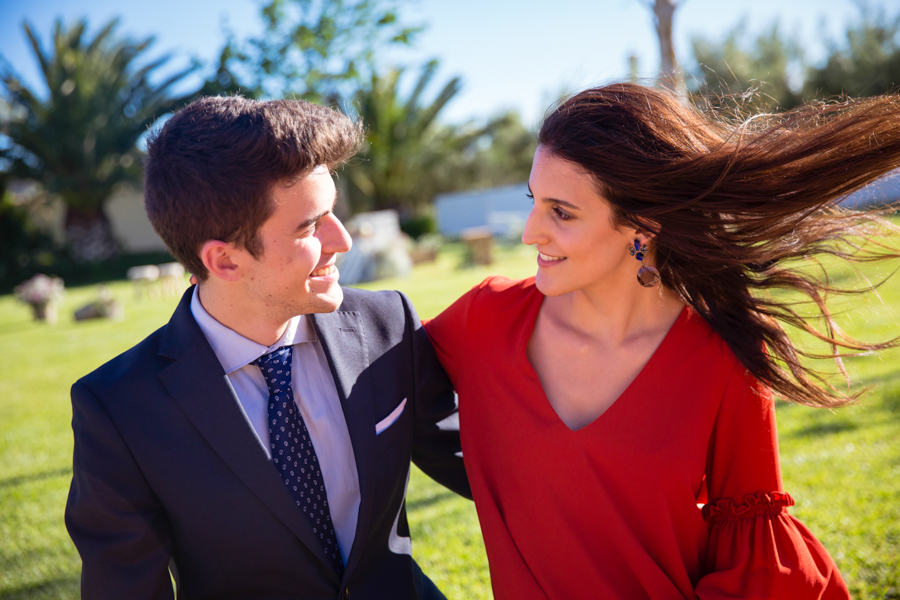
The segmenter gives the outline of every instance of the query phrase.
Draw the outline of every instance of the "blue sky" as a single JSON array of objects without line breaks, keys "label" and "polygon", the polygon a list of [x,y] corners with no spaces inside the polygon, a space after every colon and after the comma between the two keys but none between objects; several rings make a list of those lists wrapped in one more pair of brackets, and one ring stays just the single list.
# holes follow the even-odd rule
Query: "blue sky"
[{"label": "blue sky", "polygon": [[[435,84],[441,84],[454,75],[462,75],[464,87],[445,112],[445,119],[456,122],[482,118],[505,109],[517,109],[531,126],[561,89],[575,90],[628,76],[628,55],[638,56],[641,76],[654,77],[658,64],[658,46],[646,0],[407,0],[402,12],[408,22],[428,24],[414,49],[388,57],[392,61],[415,66],[436,57],[442,66]],[[66,22],[86,16],[94,30],[114,16],[121,16],[120,32],[138,38],[156,35],[155,52],[173,55],[172,67],[186,64],[191,56],[210,61],[216,57],[224,41],[224,26],[240,38],[260,31],[259,2],[251,0],[155,0],[151,2],[120,0],[0,0],[0,53],[28,83],[38,82],[37,68],[26,43],[20,24],[26,18],[46,41],[58,16]],[[690,37],[700,34],[717,40],[743,20],[749,33],[759,32],[778,20],[784,31],[799,40],[812,61],[824,56],[827,39],[838,40],[847,23],[857,18],[858,10],[853,0],[756,0],[752,2],[713,0],[682,0],[675,17],[676,52],[682,61],[690,57]],[[897,14],[896,0],[870,0],[871,7],[886,7],[890,14]]]}]

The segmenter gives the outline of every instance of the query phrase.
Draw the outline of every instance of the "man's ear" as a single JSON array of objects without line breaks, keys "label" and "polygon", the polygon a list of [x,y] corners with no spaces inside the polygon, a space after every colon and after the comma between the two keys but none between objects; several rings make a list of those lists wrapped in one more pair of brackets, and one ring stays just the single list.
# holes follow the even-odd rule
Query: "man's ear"
[{"label": "man's ear", "polygon": [[217,240],[209,240],[202,245],[199,256],[210,275],[226,281],[237,281],[241,275],[241,258],[242,251],[238,249],[232,244]]}]

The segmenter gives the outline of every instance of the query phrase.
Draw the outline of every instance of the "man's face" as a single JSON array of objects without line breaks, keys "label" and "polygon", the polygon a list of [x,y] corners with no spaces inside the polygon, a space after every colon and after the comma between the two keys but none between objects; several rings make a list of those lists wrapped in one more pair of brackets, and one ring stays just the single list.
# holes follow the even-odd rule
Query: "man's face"
[{"label": "man's face", "polygon": [[258,231],[263,247],[263,254],[257,259],[247,256],[244,278],[245,289],[256,305],[267,311],[267,317],[286,320],[300,314],[332,312],[342,303],[343,295],[338,283],[339,273],[334,265],[337,253],[349,251],[352,242],[348,233],[333,213],[336,196],[336,189],[330,173],[324,166],[320,166],[291,186],[277,185],[272,189],[276,210]]}]

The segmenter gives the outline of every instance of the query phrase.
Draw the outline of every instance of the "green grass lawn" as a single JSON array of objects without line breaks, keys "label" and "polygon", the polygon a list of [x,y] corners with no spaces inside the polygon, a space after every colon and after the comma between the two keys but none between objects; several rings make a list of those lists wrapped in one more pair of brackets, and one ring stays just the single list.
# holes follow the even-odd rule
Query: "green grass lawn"
[{"label": "green grass lawn", "polygon": [[[93,287],[70,289],[55,327],[32,322],[28,307],[7,296],[0,297],[0,598],[77,598],[80,562],[63,526],[63,511],[71,473],[72,444],[68,390],[74,380],[131,346],[167,321],[178,299],[138,300],[125,282],[109,286],[126,307],[126,317],[120,322],[72,322],[72,311],[95,296]],[[900,351],[849,360],[853,379],[873,387],[861,404],[832,412],[781,404],[778,410],[783,473],[787,488],[798,501],[792,512],[807,524],[834,556],[856,599],[900,597]],[[415,557],[451,599],[491,598],[486,559],[473,506],[414,471],[408,501]],[[490,273],[522,278],[535,272],[534,251],[520,246],[500,250],[498,262],[489,268],[459,269],[460,248],[449,245],[436,263],[418,267],[411,278],[377,282],[363,287],[400,289],[410,296],[423,318],[431,317]],[[847,330],[865,339],[883,339],[900,334],[900,278],[880,288],[882,304],[874,296],[845,305]]]}]

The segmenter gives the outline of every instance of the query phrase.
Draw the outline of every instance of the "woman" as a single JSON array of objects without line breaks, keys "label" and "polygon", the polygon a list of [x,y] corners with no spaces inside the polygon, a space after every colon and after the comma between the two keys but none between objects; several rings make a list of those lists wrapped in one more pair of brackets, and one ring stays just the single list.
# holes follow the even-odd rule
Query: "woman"
[{"label": "woman", "polygon": [[[878,219],[832,209],[840,197],[900,165],[900,103],[896,97],[806,107],[779,117],[763,117],[732,126],[711,120],[668,93],[631,84],[617,84],[582,92],[557,108],[543,123],[529,184],[534,203],[522,239],[539,250],[537,277],[520,281],[490,277],[425,326],[459,394],[463,452],[485,540],[497,600],[543,598],[847,598],[847,587],[824,548],[786,509],[794,503],[781,484],[772,392],[787,400],[817,406],[836,406],[851,401],[799,362],[804,353],[786,336],[782,323],[802,326],[833,347],[863,352],[888,346],[849,339],[834,324],[822,298],[830,289],[805,271],[791,269],[826,253],[849,257],[854,240],[878,230]],[[796,314],[786,298],[765,293],[775,288],[803,292],[817,305],[826,326],[819,332]],[[854,254],[856,259],[878,259],[896,255],[873,239],[876,249]]]}]

